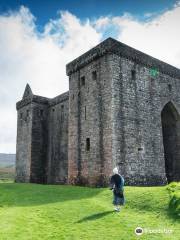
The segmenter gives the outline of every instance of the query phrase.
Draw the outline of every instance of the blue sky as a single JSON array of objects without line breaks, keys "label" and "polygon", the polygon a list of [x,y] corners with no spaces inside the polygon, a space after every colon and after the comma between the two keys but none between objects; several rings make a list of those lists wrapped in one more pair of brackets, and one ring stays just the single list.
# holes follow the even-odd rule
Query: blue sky
[{"label": "blue sky", "polygon": [[34,94],[41,95],[47,97],[54,97],[68,90],[68,78],[65,71],[66,64],[79,56],[99,43],[107,37],[112,37],[128,45],[179,68],[180,66],[180,0],[176,1],[170,0],[101,0],[97,1],[77,0],[46,0],[42,1],[0,0],[0,100],[0,152],[8,153],[15,153],[16,143],[16,112],[15,103],[21,99],[26,84],[29,83]]},{"label": "blue sky", "polygon": [[92,18],[90,19],[97,18],[108,15],[115,16],[122,15],[125,11],[135,16],[140,19],[143,19],[145,13],[153,13],[151,12],[158,13],[164,11],[172,7],[176,0],[38,0],[0,0],[0,13],[4,13],[10,10],[17,10],[22,4],[30,9],[32,14],[36,17],[38,27],[41,29],[51,18],[53,19],[57,17],[57,12],[60,10],[67,10],[81,19]]}]

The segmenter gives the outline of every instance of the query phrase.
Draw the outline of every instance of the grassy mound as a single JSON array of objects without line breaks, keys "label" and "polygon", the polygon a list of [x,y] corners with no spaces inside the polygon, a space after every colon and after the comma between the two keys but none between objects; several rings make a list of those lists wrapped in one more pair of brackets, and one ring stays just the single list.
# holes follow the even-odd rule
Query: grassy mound
[{"label": "grassy mound", "polygon": [[[180,233],[180,223],[177,215],[171,214],[171,210],[168,206],[169,202],[169,194],[166,186],[162,187],[125,187],[126,204],[123,208],[120,213],[114,213],[112,203],[112,192],[107,189],[97,189],[84,187],[26,184],[0,183],[0,240],[81,240],[113,240],[154,239],[168,239],[175,240],[179,239]],[[137,237],[134,231],[136,227],[142,227],[145,233]],[[160,232],[152,233],[154,231],[160,230]],[[164,232],[164,230],[170,230],[170,232]]]}]

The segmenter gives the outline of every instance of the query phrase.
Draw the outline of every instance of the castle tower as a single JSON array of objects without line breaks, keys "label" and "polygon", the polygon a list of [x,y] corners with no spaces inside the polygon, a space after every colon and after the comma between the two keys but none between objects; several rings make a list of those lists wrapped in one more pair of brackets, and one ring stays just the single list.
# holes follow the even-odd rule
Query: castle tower
[{"label": "castle tower", "polygon": [[42,183],[46,182],[46,167],[47,133],[47,122],[48,100],[45,98],[39,96],[33,95],[32,91],[29,85],[27,83],[25,90],[22,100],[18,102],[16,106],[18,111],[17,130],[17,138],[16,161],[16,182],[31,182]]},{"label": "castle tower", "polygon": [[176,180],[180,180],[180,152],[179,148],[180,136],[180,102],[179,98],[180,82],[180,70],[130,47],[111,38],[108,39],[68,64],[66,70],[69,77],[69,122],[68,173],[69,183],[77,183],[100,186],[107,184],[113,167],[119,166],[120,173],[126,178],[126,184],[135,185],[159,185],[164,184],[168,181]]},{"label": "castle tower", "polygon": [[[112,169],[115,164],[112,159],[112,110],[111,101],[112,97],[111,90],[112,76],[110,64],[112,60],[110,55],[102,55],[101,57],[102,52],[98,53],[93,49],[67,65],[67,74],[69,77],[69,122],[68,169],[68,175],[69,183],[86,185],[103,186],[109,182],[109,176],[111,173]],[[103,51],[103,45],[101,50],[99,51]]]}]

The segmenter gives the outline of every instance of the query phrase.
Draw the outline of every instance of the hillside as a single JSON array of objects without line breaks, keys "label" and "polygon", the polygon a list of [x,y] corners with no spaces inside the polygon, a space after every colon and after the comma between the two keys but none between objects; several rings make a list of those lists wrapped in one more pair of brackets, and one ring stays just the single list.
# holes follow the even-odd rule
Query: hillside
[{"label": "hillside", "polygon": [[14,154],[8,154],[0,153],[0,166],[3,167],[15,166],[15,159],[16,155]]},{"label": "hillside", "polygon": [[[110,190],[106,189],[81,187],[50,185],[0,183],[0,215],[1,219],[0,224],[1,240],[126,240],[143,239],[148,240],[157,239],[155,240],[165,239],[178,240],[180,235],[180,223],[177,215],[174,214],[169,207],[170,196],[169,191],[166,186],[160,187],[125,187],[126,204],[120,213],[114,212],[111,204],[112,194]],[[141,227],[147,232],[138,237],[134,232],[136,227]],[[156,230],[156,234],[151,232]]]},{"label": "hillside", "polygon": [[14,180],[15,172],[15,159],[16,155],[14,154],[8,154],[0,153],[0,180],[6,181],[9,180]]}]

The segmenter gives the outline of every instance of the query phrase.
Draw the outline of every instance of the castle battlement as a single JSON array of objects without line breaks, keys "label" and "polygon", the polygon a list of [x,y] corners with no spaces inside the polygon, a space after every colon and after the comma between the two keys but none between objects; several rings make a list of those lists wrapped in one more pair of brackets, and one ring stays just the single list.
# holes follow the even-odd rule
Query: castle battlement
[{"label": "castle battlement", "polygon": [[157,59],[140,51],[133,48],[127,45],[112,38],[109,38],[104,41],[71,62],[66,66],[66,72],[68,76],[72,73],[76,71],[89,63],[105,55],[106,54],[115,54],[121,57],[125,58],[142,65],[146,66],[150,68],[155,68],[159,71],[170,76],[180,79],[180,70],[177,68]]}]

